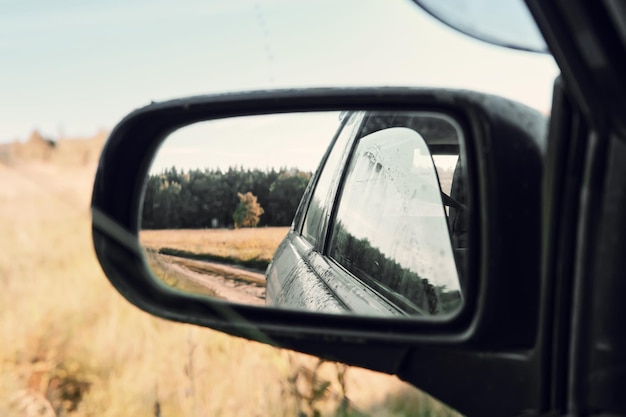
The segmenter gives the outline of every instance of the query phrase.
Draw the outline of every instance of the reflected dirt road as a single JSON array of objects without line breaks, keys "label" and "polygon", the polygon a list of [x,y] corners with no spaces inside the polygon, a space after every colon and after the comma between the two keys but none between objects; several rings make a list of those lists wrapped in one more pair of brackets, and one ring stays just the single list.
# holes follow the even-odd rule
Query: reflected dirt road
[{"label": "reflected dirt road", "polygon": [[195,260],[167,255],[158,255],[161,261],[166,264],[168,269],[176,272],[178,276],[183,276],[187,279],[215,293],[219,297],[231,302],[253,305],[265,305],[265,278],[263,273],[232,265],[228,265],[212,262]]}]

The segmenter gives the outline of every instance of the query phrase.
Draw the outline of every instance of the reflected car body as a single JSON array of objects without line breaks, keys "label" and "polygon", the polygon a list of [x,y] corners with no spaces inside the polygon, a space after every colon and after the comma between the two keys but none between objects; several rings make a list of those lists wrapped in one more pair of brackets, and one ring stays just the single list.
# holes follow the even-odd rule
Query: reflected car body
[{"label": "reflected car body", "polygon": [[[288,234],[278,248],[266,272],[267,283],[266,304],[276,306],[326,312],[349,312],[372,315],[446,315],[454,312],[461,304],[460,276],[463,265],[463,248],[452,243],[462,241],[453,237],[455,230],[449,220],[458,218],[465,204],[450,196],[453,174],[462,177],[462,167],[459,160],[462,132],[452,119],[442,114],[418,113],[353,112],[344,115],[340,126],[319,168],[309,183]],[[433,157],[444,157],[443,163],[434,164]],[[454,192],[457,199],[462,193],[457,185]]]}]

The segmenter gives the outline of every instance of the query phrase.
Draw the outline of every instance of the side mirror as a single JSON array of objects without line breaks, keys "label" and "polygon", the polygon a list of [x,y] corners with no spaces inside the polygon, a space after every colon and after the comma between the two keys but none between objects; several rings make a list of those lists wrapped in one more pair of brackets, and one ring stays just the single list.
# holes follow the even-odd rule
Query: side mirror
[{"label": "side mirror", "polygon": [[[114,129],[104,149],[95,181],[92,205],[94,247],[104,271],[117,290],[137,307],[162,318],[214,328],[231,334],[397,375],[452,403],[462,412],[472,412],[471,400],[459,394],[464,386],[472,386],[471,372],[455,376],[462,367],[493,375],[518,364],[508,355],[485,354],[480,349],[531,349],[537,333],[537,305],[539,297],[540,188],[545,117],[521,105],[494,97],[463,91],[389,88],[385,89],[324,89],[257,92],[191,98],[153,104],[130,114]],[[233,262],[267,270],[260,274],[236,268],[222,285],[205,283],[212,267],[205,262],[232,260],[232,251],[209,253],[197,242],[206,242],[211,229],[257,225],[264,221],[266,226],[284,226],[276,256],[238,258]],[[205,155],[205,159],[235,145],[241,163],[246,149],[272,156],[286,150],[306,149],[317,168],[289,171],[290,156],[285,158],[286,171],[275,170],[270,186],[256,184],[250,169],[181,165],[166,158],[177,154],[172,144],[186,149],[189,158]],[[494,414],[514,412],[528,400],[513,387],[500,387],[507,397],[493,405]],[[222,286],[241,283],[258,289],[256,301],[225,297]],[[321,135],[324,119],[334,121],[336,134]],[[510,379],[511,384],[531,384],[532,378]],[[452,375],[458,389],[450,390]],[[259,169],[259,179],[270,171]],[[239,240],[252,243],[250,235]]]}]

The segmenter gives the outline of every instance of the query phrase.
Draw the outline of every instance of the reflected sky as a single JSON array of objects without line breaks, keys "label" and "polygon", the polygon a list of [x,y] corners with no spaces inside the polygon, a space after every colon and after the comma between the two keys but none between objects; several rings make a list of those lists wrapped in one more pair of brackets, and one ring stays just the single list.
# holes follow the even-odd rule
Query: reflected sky
[{"label": "reflected sky", "polygon": [[165,140],[152,163],[150,173],[157,174],[173,166],[183,170],[211,168],[218,168],[225,170],[231,167],[242,167],[246,169],[297,168],[311,172],[315,170],[339,126],[339,112],[317,112],[240,117],[197,123],[181,129],[173,133]]}]

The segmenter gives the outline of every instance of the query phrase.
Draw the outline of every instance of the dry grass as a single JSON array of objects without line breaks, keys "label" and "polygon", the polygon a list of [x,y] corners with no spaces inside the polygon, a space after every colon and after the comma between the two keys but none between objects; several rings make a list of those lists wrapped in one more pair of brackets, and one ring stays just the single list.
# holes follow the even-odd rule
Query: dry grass
[{"label": "dry grass", "polygon": [[351,367],[343,375],[334,364],[323,364],[310,376],[318,363],[317,359],[228,336],[208,329],[167,322],[145,314],[121,298],[103,276],[92,249],[88,205],[93,166],[71,171],[42,166],[6,168],[0,164],[0,229],[4,235],[0,243],[0,416],[117,416],[121,415],[174,417],[181,416],[294,416],[299,410],[311,414],[303,398],[325,386],[312,405],[326,415],[333,414],[340,405],[344,388],[354,408],[373,415],[407,415],[415,402],[432,410],[439,409],[433,400],[394,378]]},{"label": "dry grass", "polygon": [[172,254],[176,251],[183,256],[219,260],[224,260],[229,262],[252,266],[258,266],[261,270],[270,262],[277,247],[288,232],[288,227],[269,227],[265,228],[217,229],[183,230],[145,230],[140,232],[140,241],[145,248]]}]

